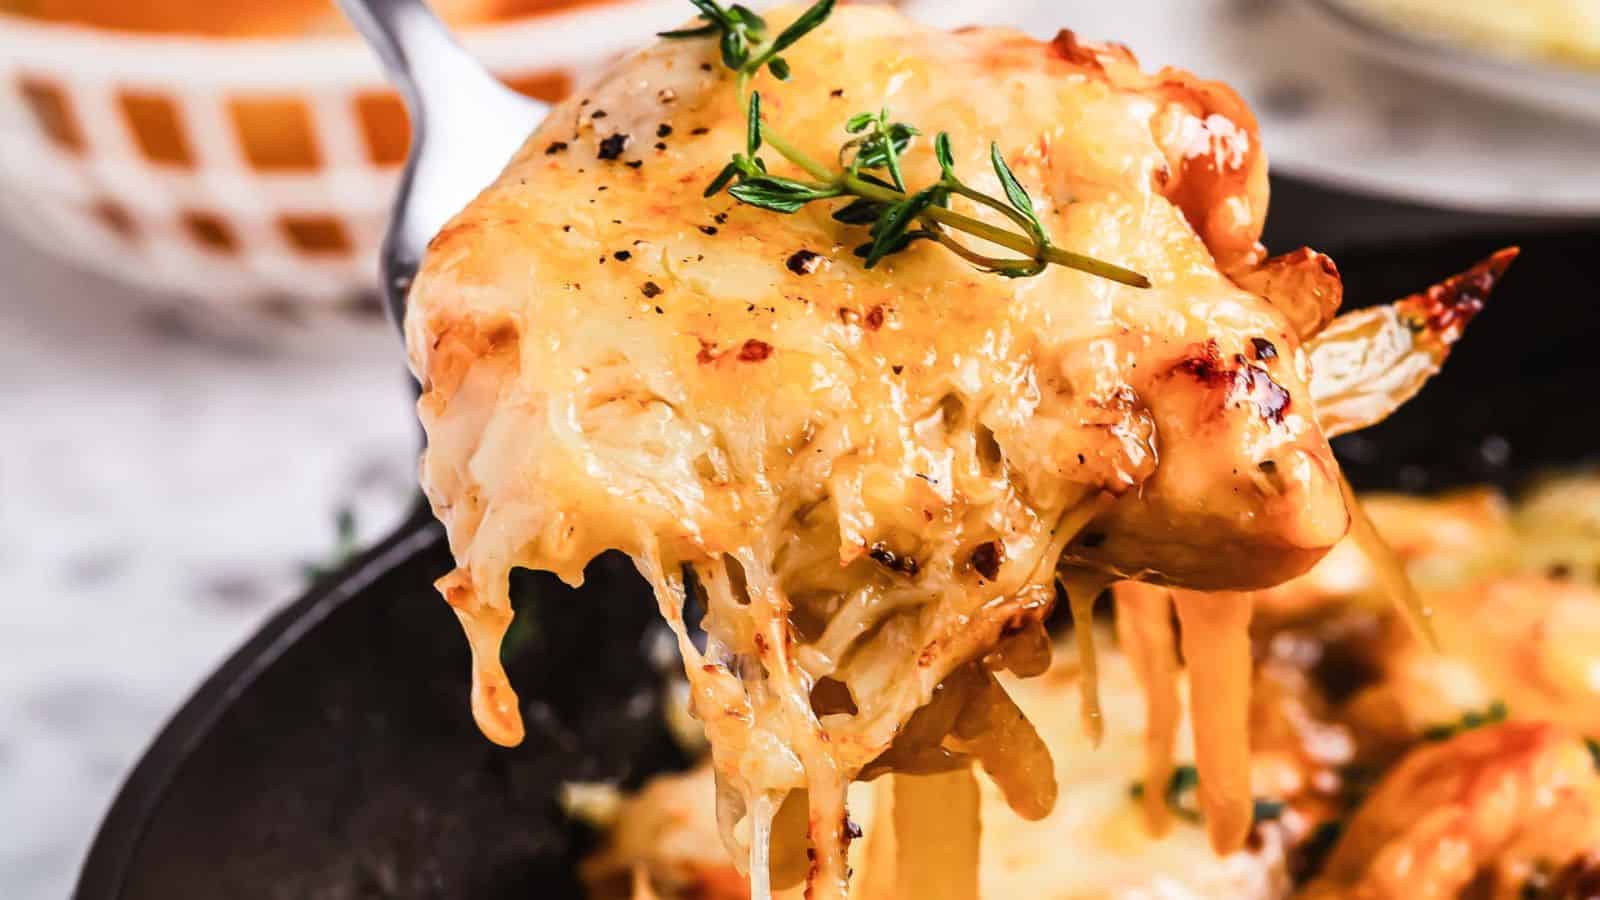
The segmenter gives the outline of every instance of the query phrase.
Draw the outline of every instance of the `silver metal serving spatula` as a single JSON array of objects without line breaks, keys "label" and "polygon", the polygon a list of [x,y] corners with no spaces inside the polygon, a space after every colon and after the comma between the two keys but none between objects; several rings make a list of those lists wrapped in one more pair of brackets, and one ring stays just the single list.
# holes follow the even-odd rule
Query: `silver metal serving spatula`
[{"label": "silver metal serving spatula", "polygon": [[411,122],[411,144],[381,254],[380,275],[386,305],[396,326],[403,322],[406,297],[429,239],[453,216],[495,178],[527,136],[549,111],[549,105],[519,95],[502,85],[452,39],[445,26],[421,0],[338,0],[339,6],[378,55],[387,74],[404,99]]}]

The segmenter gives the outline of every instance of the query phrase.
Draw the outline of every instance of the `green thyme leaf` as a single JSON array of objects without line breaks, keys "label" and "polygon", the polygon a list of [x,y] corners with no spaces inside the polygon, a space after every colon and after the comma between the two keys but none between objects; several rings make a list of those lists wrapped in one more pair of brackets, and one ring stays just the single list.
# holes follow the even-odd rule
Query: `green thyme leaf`
[{"label": "green thyme leaf", "polygon": [[847,205],[835,211],[832,217],[838,222],[854,225],[868,225],[877,221],[882,215],[885,209],[885,204],[879,202],[862,199],[856,199]]},{"label": "green thyme leaf", "polygon": [[991,159],[993,167],[1012,206],[1035,223],[1040,224],[1030,196],[1020,183],[1005,161],[997,143],[991,143]]},{"label": "green thyme leaf", "polygon": [[1192,765],[1182,765],[1175,768],[1166,790],[1166,801],[1180,817],[1186,817],[1197,821],[1200,815],[1184,803],[1184,798],[1192,794],[1197,790],[1199,783],[1198,769]]},{"label": "green thyme leaf", "polygon": [[1597,770],[1600,770],[1600,742],[1593,738],[1585,737],[1584,742],[1586,747]]},{"label": "green thyme leaf", "polygon": [[656,33],[658,37],[669,39],[687,39],[711,36],[722,30],[722,26],[716,23],[712,23],[699,27],[660,32]]},{"label": "green thyme leaf", "polygon": [[943,190],[942,186],[936,185],[918,192],[898,203],[890,205],[883,213],[873,227],[874,239],[864,257],[866,268],[871,269],[886,256],[903,250],[923,235],[909,235],[909,228],[928,207],[932,205]]},{"label": "green thyme leaf", "polygon": [[[1198,821],[1198,814],[1182,806],[1181,799],[1184,794],[1193,790],[1198,785],[1198,774],[1194,766],[1184,765],[1175,768],[1170,776],[1163,796],[1169,808],[1181,818],[1192,821]],[[1135,781],[1130,785],[1129,793],[1130,799],[1139,800],[1145,796],[1147,786],[1141,781]]]},{"label": "green thyme leaf", "polygon": [[770,175],[762,175],[744,180],[730,189],[729,193],[741,202],[780,213],[792,214],[812,201],[842,196],[843,188],[833,185],[818,185]]},{"label": "green thyme leaf", "polygon": [[771,53],[778,53],[790,47],[823,23],[832,14],[836,0],[818,0],[783,30],[773,42]]},{"label": "green thyme leaf", "polygon": [[1252,813],[1254,822],[1259,823],[1279,819],[1287,809],[1287,805],[1283,802],[1269,799],[1256,798],[1253,802]]},{"label": "green thyme leaf", "polygon": [[934,149],[936,158],[940,166],[942,177],[952,183],[958,183],[959,180],[954,171],[954,162],[949,133],[941,131],[936,136],[934,142]]},{"label": "green thyme leaf", "polygon": [[720,7],[714,0],[689,0],[695,7],[700,10],[702,17],[720,25],[730,26],[734,24],[729,18],[727,12]]},{"label": "green thyme leaf", "polygon": [[752,10],[740,4],[735,4],[729,8],[728,14],[730,18],[752,31],[761,31],[765,29],[766,23],[764,19]]},{"label": "green thyme leaf", "polygon": [[326,560],[321,562],[305,563],[301,565],[302,572],[307,581],[315,581],[328,576],[342,567],[356,556],[360,550],[358,539],[358,530],[354,510],[347,506],[342,506],[335,511],[334,527],[336,540],[334,549]]},{"label": "green thyme leaf", "polygon": [[726,165],[704,192],[703,196],[708,198],[719,194],[740,172],[740,165],[737,160]]},{"label": "green thyme leaf", "polygon": [[[765,50],[761,61],[751,65],[750,55],[752,51],[763,46],[764,19],[746,7],[737,4],[725,10],[713,0],[690,0],[700,12],[700,18],[706,21],[707,25],[660,33],[663,38],[687,38],[708,37],[720,33],[719,46],[723,62],[728,68],[742,72],[757,69],[774,55],[770,49]],[[781,63],[773,68],[775,73],[784,72],[780,77],[787,77],[787,66]]]},{"label": "green thyme leaf", "polygon": [[747,155],[753,158],[762,146],[760,96],[759,92],[752,92],[747,111]]},{"label": "green thyme leaf", "polygon": [[[856,249],[868,268],[919,240],[935,240],[981,270],[1009,277],[1031,277],[1054,263],[1138,287],[1149,287],[1143,276],[1106,262],[1053,247],[1026,191],[1007,166],[996,144],[991,144],[991,161],[1004,189],[1006,201],[971,189],[957,177],[950,135],[940,132],[933,144],[942,177],[935,185],[912,192],[907,186],[901,160],[920,131],[909,123],[890,121],[887,110],[853,114],[844,125],[851,136],[838,151],[842,173],[815,161],[763,123],[760,94],[749,92],[745,153],[735,155],[704,190],[707,198],[728,190],[738,201],[787,215],[817,200],[849,196],[852,201],[832,214],[840,223],[870,226],[871,241]],[[691,0],[703,24],[660,33],[663,38],[717,37],[722,63],[736,73],[740,94],[748,89],[751,78],[765,66],[779,82],[792,77],[790,62],[778,55],[820,26],[831,14],[838,0],[816,0],[773,39],[766,38],[767,22],[741,3],[724,8],[717,0]],[[949,209],[954,193],[1001,213],[1023,232],[999,231]],[[811,176],[811,182],[773,176],[758,153],[766,144]],[[1023,254],[1023,259],[998,258],[974,251],[954,239],[953,232],[972,234]]]},{"label": "green thyme leaf", "polygon": [[540,635],[540,631],[536,614],[538,594],[528,588],[526,581],[516,576],[529,574],[524,570],[513,575],[511,583],[511,602],[514,615],[501,641],[500,656],[502,664],[508,665],[524,653],[535,648]]},{"label": "green thyme leaf", "polygon": [[743,29],[733,28],[723,30],[720,45],[721,55],[725,66],[736,71],[743,68],[748,59],[749,46]]},{"label": "green thyme leaf", "polygon": [[1434,725],[1424,730],[1421,735],[1421,740],[1433,742],[1447,740],[1467,731],[1488,725],[1497,724],[1505,721],[1508,715],[1508,709],[1504,701],[1496,700],[1483,710],[1464,712],[1457,722]]},{"label": "green thyme leaf", "polygon": [[[1193,796],[1199,787],[1198,769],[1192,765],[1181,765],[1174,768],[1164,792],[1165,803],[1176,817],[1192,823],[1198,823],[1204,820],[1194,804]],[[1287,805],[1280,801],[1258,798],[1253,801],[1252,813],[1254,821],[1259,823],[1280,818],[1287,809]],[[1146,792],[1143,782],[1137,781],[1130,785],[1129,794],[1131,799],[1140,800]]]},{"label": "green thyme leaf", "polygon": [[[1175,816],[1185,821],[1196,823],[1201,821],[1200,813],[1191,805],[1185,802],[1185,798],[1193,793],[1198,785],[1198,771],[1193,765],[1182,765],[1174,768],[1164,792],[1165,803]],[[1145,793],[1145,785],[1141,782],[1134,782],[1130,787],[1129,794],[1132,799],[1141,799]]]},{"label": "green thyme leaf", "polygon": [[750,71],[758,70],[763,65],[767,65],[778,80],[789,80],[790,68],[787,62],[776,56],[819,26],[831,15],[836,0],[820,0],[804,12],[771,42],[760,56],[747,67]]},{"label": "green thyme leaf", "polygon": [[920,133],[916,128],[904,123],[885,124],[881,118],[873,124],[877,126],[860,144],[855,161],[857,167],[869,169],[887,169],[894,186],[897,190],[905,191],[904,179],[900,164],[900,157],[908,148],[913,138]]},{"label": "green thyme leaf", "polygon": [[[882,254],[883,258],[903,251],[918,240],[936,240],[938,236],[934,231],[923,229],[906,231],[888,243]],[[876,242],[870,242],[857,246],[853,251],[854,255],[865,260],[873,252]]]}]

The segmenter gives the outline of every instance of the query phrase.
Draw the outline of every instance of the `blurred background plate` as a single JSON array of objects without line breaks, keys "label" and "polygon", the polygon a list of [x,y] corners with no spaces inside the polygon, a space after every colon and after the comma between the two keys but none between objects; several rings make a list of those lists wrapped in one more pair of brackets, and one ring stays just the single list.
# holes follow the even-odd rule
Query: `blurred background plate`
[{"label": "blurred background plate", "polygon": [[1274,171],[1301,176],[1324,184],[1454,209],[1564,217],[1600,215],[1600,124],[1537,109],[1464,85],[1422,76],[1352,49],[1328,18],[1304,0],[1121,0],[1114,4],[1040,1],[1027,24],[1037,33],[1068,26],[1087,38],[1118,40],[1130,46],[1147,65],[1173,64],[1231,84],[1254,106]]},{"label": "blurred background plate", "polygon": [[[1338,34],[1349,48],[1391,65],[1555,113],[1600,122],[1600,32],[1600,3],[1548,2],[1543,6],[1592,7],[1588,19],[1566,22],[1564,17],[1531,22],[1526,30],[1495,34],[1493,15],[1467,18],[1453,24],[1442,12],[1446,4],[1405,0],[1386,16],[1371,0],[1304,0]],[[1554,43],[1561,37],[1549,31],[1564,26],[1579,30],[1568,37],[1569,48]],[[1426,19],[1407,11],[1413,6],[1436,10]],[[1518,8],[1519,4],[1503,4],[1495,2],[1500,14]]]}]

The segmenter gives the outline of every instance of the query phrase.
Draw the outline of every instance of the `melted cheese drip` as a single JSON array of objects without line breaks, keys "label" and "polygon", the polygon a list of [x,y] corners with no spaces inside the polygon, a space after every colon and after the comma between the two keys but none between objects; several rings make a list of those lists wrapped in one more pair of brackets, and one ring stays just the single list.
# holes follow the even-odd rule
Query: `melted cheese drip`
[{"label": "melted cheese drip", "polygon": [[[774,888],[771,873],[782,868],[773,847],[782,838],[811,852],[806,878],[812,898],[845,898],[849,885],[846,790],[871,760],[871,748],[893,746],[884,765],[892,769],[937,766],[941,754],[968,753],[977,759],[1024,818],[1039,819],[1054,806],[1055,786],[1048,750],[991,674],[977,664],[961,664],[977,650],[996,642],[999,622],[975,633],[971,616],[937,607],[967,597],[957,587],[861,585],[830,602],[855,609],[854,641],[836,640],[838,658],[803,651],[815,649],[794,631],[791,605],[768,561],[776,554],[757,546],[742,547],[712,562],[687,565],[705,591],[708,653],[696,651],[683,621],[685,583],[664,566],[658,545],[647,535],[637,564],[655,592],[662,615],[676,635],[690,684],[693,711],[705,726],[717,771],[719,831],[732,856],[746,868],[754,900],[768,900]],[[997,578],[991,606],[1036,618],[1048,608],[1050,562],[1107,505],[1105,496],[1087,490],[1072,499],[1051,528]],[[856,715],[817,714],[811,700],[818,678],[839,676],[859,696]],[[802,790],[808,807],[804,835],[775,835],[773,825],[786,794]],[[918,714],[928,698],[908,688],[900,660],[907,642],[924,649],[910,662],[937,701]],[[1104,586],[1105,575],[1074,574],[1068,591],[1093,598]],[[977,830],[976,819],[939,818],[940,828]],[[887,684],[862,681],[888,672]]]},{"label": "melted cheese drip", "polygon": [[636,865],[632,872],[632,900],[659,900],[659,896],[655,891],[650,881],[647,868],[642,865]]},{"label": "melted cheese drip", "polygon": [[450,605],[462,626],[468,642],[472,661],[472,674],[470,699],[473,716],[481,732],[491,741],[501,746],[511,747],[521,743],[524,733],[517,696],[507,677],[500,659],[500,647],[512,618],[509,602],[502,606],[483,601],[472,590],[468,573],[460,568],[437,580],[435,586]]},{"label": "melted cheese drip", "polygon": [[1195,756],[1199,779],[1198,798],[1211,844],[1219,855],[1234,852],[1243,846],[1253,820],[1253,801],[1250,782],[1249,713],[1252,667],[1249,632],[1252,608],[1250,594],[1225,592],[1203,593],[1179,590],[1172,593],[1182,630],[1181,643],[1191,685],[1191,708],[1195,738]]},{"label": "melted cheese drip", "polygon": [[750,817],[753,827],[751,836],[748,875],[752,900],[771,900],[771,853],[772,823],[778,809],[769,795],[763,794],[755,798],[750,810]]},{"label": "melted cheese drip", "polygon": [[1099,694],[1099,682],[1093,630],[1093,616],[1095,601],[1114,579],[1100,572],[1081,570],[1070,570],[1061,576],[1061,583],[1067,595],[1074,624],[1074,635],[1082,670],[1080,681],[1083,727],[1092,745],[1098,747],[1103,739],[1103,720]]},{"label": "melted cheese drip", "polygon": [[1154,836],[1165,834],[1171,824],[1171,814],[1161,787],[1169,783],[1174,771],[1174,756],[1177,734],[1182,718],[1179,684],[1181,675],[1172,624],[1172,601],[1170,588],[1128,581],[1118,584],[1114,589],[1118,641],[1139,680],[1146,706],[1144,790],[1141,802],[1148,826]]},{"label": "melted cheese drip", "polygon": [[1349,536],[1365,555],[1379,585],[1395,606],[1400,609],[1407,622],[1420,640],[1430,647],[1437,648],[1438,642],[1432,620],[1434,610],[1422,600],[1408,574],[1404,562],[1378,531],[1346,478],[1341,473],[1339,477],[1341,487],[1351,519]]},{"label": "melted cheese drip", "polygon": [[979,893],[980,803],[979,785],[970,767],[961,767],[947,773],[927,776],[891,775],[892,792],[891,815],[894,838],[894,893],[881,898],[905,897],[923,900],[977,900]]},{"label": "melted cheese drip", "polygon": [[[1128,658],[1097,628],[1106,727],[1103,748],[1093,750],[1081,728],[1080,666],[1072,640],[1057,648],[1057,661],[1043,677],[1020,679],[1005,675],[999,680],[1057,754],[1052,766],[1064,800],[1038,822],[1016,816],[1000,785],[987,778],[977,778],[981,803],[979,897],[1028,898],[1207,900],[1282,900],[1291,890],[1275,831],[1262,831],[1264,845],[1226,857],[1215,856],[1200,825],[1176,819],[1163,837],[1151,836],[1140,808],[1128,797],[1128,786],[1143,777],[1144,709],[1140,685]],[[708,767],[658,778],[640,796],[627,802],[608,846],[585,866],[593,897],[615,896],[599,889],[605,881],[615,885],[636,861],[646,860],[664,897],[741,897],[745,889],[714,838],[716,827],[708,800],[713,774]],[[853,786],[851,816],[865,836],[852,844],[852,900],[904,900],[917,896],[904,889],[896,868],[897,845],[893,793],[900,774]],[[949,829],[961,824],[947,818],[954,805],[946,803],[920,824],[927,829]],[[1190,729],[1180,725],[1175,744],[1177,761],[1193,761]],[[801,900],[803,887],[782,888],[774,874],[774,894],[784,900]],[[935,866],[949,850],[925,847],[922,866]],[[925,782],[943,777],[911,776]]]}]

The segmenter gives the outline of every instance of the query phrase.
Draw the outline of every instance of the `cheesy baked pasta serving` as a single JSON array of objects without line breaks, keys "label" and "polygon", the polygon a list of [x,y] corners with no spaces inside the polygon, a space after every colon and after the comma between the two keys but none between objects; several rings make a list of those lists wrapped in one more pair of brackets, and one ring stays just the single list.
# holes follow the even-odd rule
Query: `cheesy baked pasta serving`
[{"label": "cheesy baked pasta serving", "polygon": [[[998,676],[1052,749],[1062,802],[1037,822],[1011,816],[1001,791],[985,780],[976,795],[983,827],[969,844],[980,862],[965,896],[1071,898],[1381,898],[1436,897],[1583,898],[1600,886],[1600,744],[1600,686],[1591,675],[1600,664],[1599,477],[1581,473],[1543,480],[1513,506],[1496,490],[1475,489],[1424,499],[1385,495],[1363,498],[1379,530],[1392,541],[1439,626],[1441,650],[1427,648],[1388,604],[1356,542],[1344,541],[1309,573],[1255,598],[1249,711],[1251,831],[1241,850],[1218,857],[1205,844],[1190,716],[1181,709],[1192,682],[1175,654],[1171,625],[1140,636],[1140,606],[1155,592],[1126,582],[1114,588],[1093,627],[1106,717],[1104,743],[1093,748],[1077,721],[1082,662],[1069,636],[1055,638],[1053,659],[1040,677]],[[599,816],[592,801],[574,808],[604,827],[608,839],[583,869],[593,896],[745,898],[749,889],[716,844],[708,764],[683,774],[662,776]],[[855,787],[850,814],[867,836],[850,851],[857,874],[852,897],[912,897],[893,881],[896,842],[903,826],[893,813],[899,778]],[[1151,690],[1152,662],[1175,673],[1168,694]]]},{"label": "cheesy baked pasta serving", "polygon": [[[709,765],[640,816],[707,815],[717,845],[685,836],[693,877],[667,877],[621,832],[611,864],[642,894],[688,884],[689,896],[767,896],[799,884],[810,898],[1010,896],[1019,877],[1045,895],[1096,896],[1127,878],[1164,897],[1158,861],[1234,897],[1279,890],[1286,870],[1234,863],[1263,820],[1251,762],[1253,718],[1278,699],[1252,672],[1252,611],[1300,608],[1287,595],[1325,559],[1347,559],[1426,641],[1449,635],[1342,477],[1328,438],[1375,424],[1424,387],[1516,254],[1509,249],[1391,304],[1337,316],[1343,290],[1333,260],[1307,247],[1273,256],[1259,242],[1267,205],[1266,159],[1252,114],[1231,88],[1175,69],[1145,72],[1127,49],[1062,33],[1047,43],[1002,29],[928,30],[885,8],[818,3],[768,14],[694,0],[699,16],[556,109],[496,181],[434,238],[411,292],[405,328],[428,441],[421,478],[459,565],[439,582],[474,651],[472,711],[488,738],[511,746],[523,737],[518,700],[500,665],[499,644],[513,617],[506,579],[519,566],[579,582],[588,561],[608,549],[631,555],[677,639],[693,715],[709,744]],[[1022,822],[1048,822],[1060,845],[1026,872],[1001,859]],[[1075,621],[1072,650],[1054,663],[1045,620],[1059,601]],[[1110,586],[1118,601],[1117,648],[1091,624],[1094,601]],[[1281,729],[1317,718],[1316,701],[1285,688],[1283,703]],[[1330,861],[1355,884],[1378,864],[1341,844]],[[1192,836],[1162,840],[1176,794]],[[1145,784],[1140,816],[1124,814],[1130,772]],[[1089,882],[1070,860],[1104,853]]]}]

